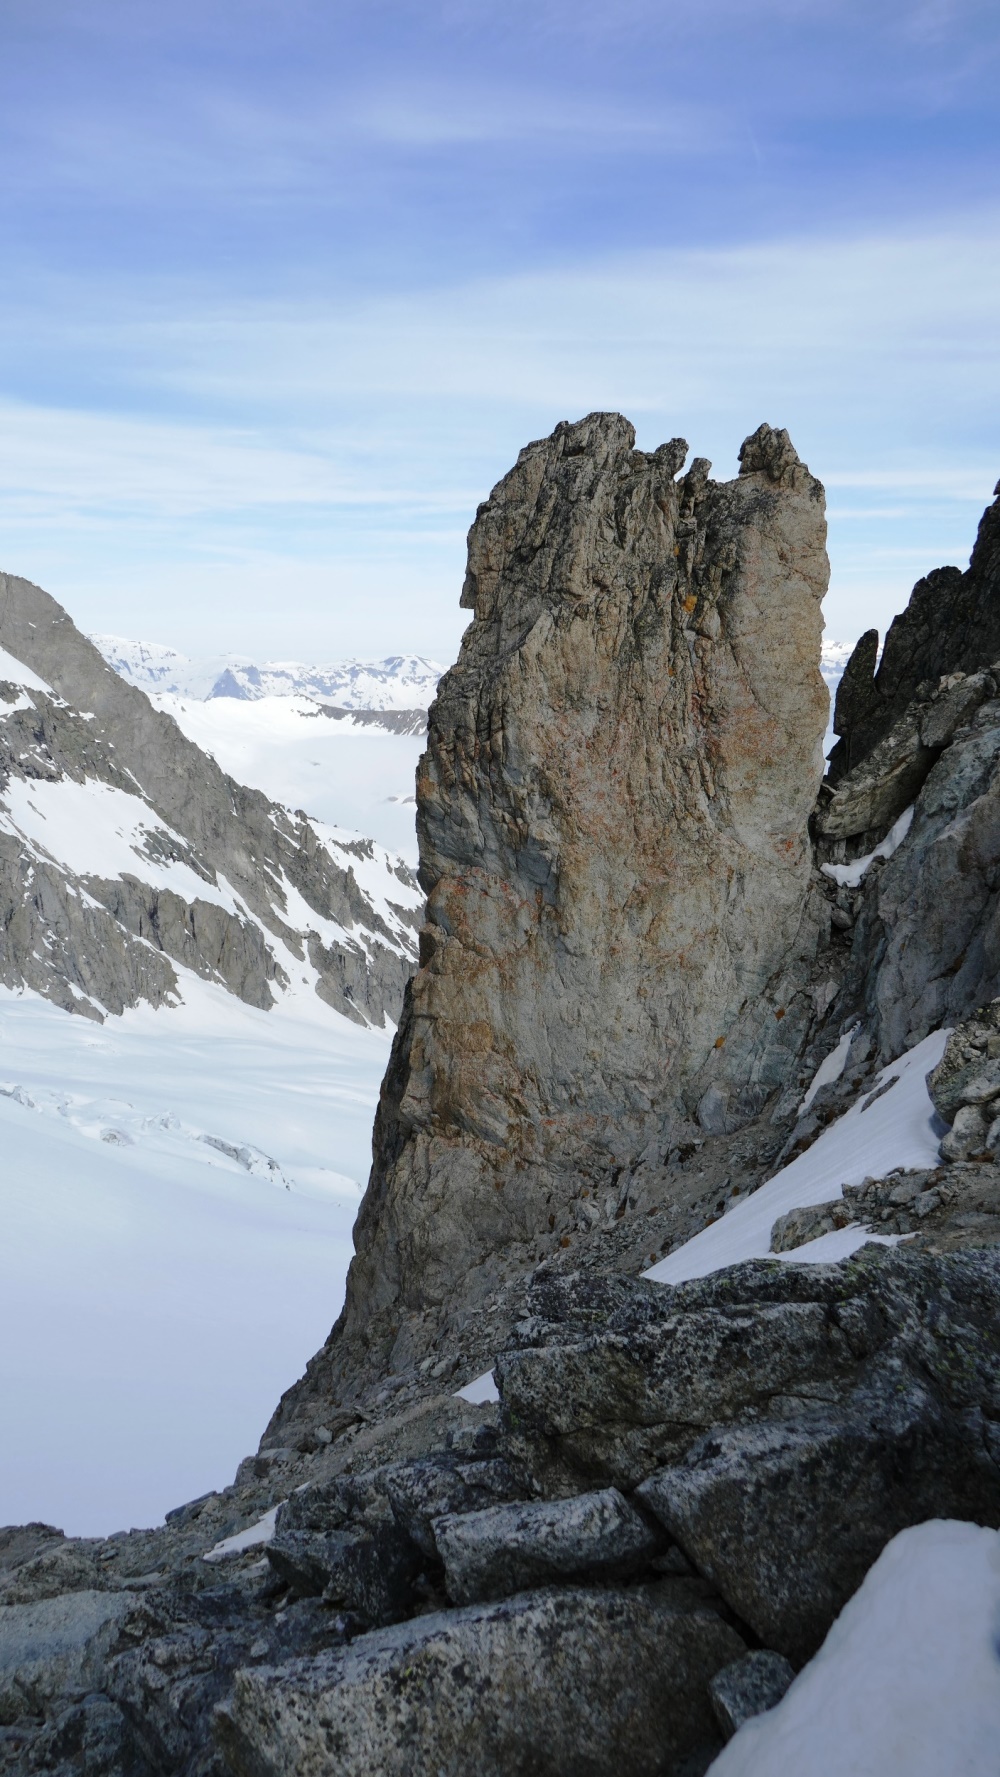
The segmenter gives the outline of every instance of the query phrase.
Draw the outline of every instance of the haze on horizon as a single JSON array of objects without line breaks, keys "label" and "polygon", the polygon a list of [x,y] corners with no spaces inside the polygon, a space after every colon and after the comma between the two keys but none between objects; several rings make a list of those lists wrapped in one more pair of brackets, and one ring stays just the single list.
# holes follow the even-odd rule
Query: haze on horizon
[{"label": "haze on horizon", "polygon": [[196,655],[219,649],[312,660],[413,651],[447,661],[458,645],[465,532],[478,504],[527,440],[596,407],[625,411],[645,448],[681,432],[721,477],[735,473],[738,443],[763,419],[784,426],[829,493],[833,571],[827,634],[847,640],[901,608],[917,575],[947,560],[964,564],[1000,468],[998,11],[983,0],[660,1],[514,0],[501,9],[478,0],[242,0],[155,7],[150,0],[8,0],[0,26],[0,216],[5,272],[0,297],[0,567],[43,583],[86,629],[157,639]]}]

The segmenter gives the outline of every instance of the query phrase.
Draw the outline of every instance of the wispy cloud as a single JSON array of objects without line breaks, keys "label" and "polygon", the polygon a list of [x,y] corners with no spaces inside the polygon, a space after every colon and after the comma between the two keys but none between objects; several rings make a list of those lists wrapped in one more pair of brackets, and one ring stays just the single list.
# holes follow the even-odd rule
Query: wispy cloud
[{"label": "wispy cloud", "polygon": [[[320,585],[325,562],[387,577],[398,616],[420,587],[424,621],[440,650],[456,633],[463,532],[477,503],[527,439],[594,407],[619,408],[636,421],[644,448],[681,431],[722,476],[735,474],[738,443],[763,419],[788,426],[801,452],[834,492],[852,496],[830,510],[835,579],[829,624],[850,635],[875,599],[882,622],[908,593],[908,565],[967,556],[975,516],[1000,474],[1000,362],[992,292],[1000,283],[1000,217],[990,209],[919,235],[781,241],[739,249],[631,256],[516,278],[471,281],[372,302],[235,305],[205,312],[192,296],[152,313],[94,290],[86,314],[35,313],[36,349],[66,360],[65,388],[82,362],[104,390],[100,409],[87,387],[75,403],[8,402],[0,414],[0,524],[22,563],[50,560],[58,538],[60,583],[93,592],[116,525],[134,582],[159,583],[169,561],[217,563],[285,562],[285,575]],[[20,313],[15,331],[22,350],[31,343],[30,320]]]}]

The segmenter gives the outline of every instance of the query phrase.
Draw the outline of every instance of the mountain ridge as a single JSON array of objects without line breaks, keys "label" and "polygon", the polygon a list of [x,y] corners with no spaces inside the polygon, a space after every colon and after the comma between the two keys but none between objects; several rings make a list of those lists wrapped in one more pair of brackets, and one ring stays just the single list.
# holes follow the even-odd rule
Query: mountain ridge
[{"label": "mountain ridge", "polygon": [[[148,998],[156,1005],[178,990],[171,957],[218,981],[252,1004],[266,1007],[294,978],[312,982],[316,993],[349,1019],[380,1022],[396,1016],[413,961],[417,892],[410,870],[362,838],[325,829],[228,776],[138,689],[119,678],[51,596],[21,578],[0,574],[0,645],[39,681],[30,688],[10,679],[0,725],[3,981],[30,986],[93,1018]],[[116,862],[106,869],[101,858],[113,851]]]},{"label": "mountain ridge", "polygon": [[306,696],[317,702],[354,710],[410,711],[429,706],[444,668],[423,656],[397,654],[378,661],[343,660],[323,666],[291,661],[266,661],[258,664],[240,653],[193,659],[164,644],[137,641],[115,635],[100,634],[89,637],[107,662],[129,683],[148,692],[170,693],[202,700],[224,697],[253,701],[270,696]]}]

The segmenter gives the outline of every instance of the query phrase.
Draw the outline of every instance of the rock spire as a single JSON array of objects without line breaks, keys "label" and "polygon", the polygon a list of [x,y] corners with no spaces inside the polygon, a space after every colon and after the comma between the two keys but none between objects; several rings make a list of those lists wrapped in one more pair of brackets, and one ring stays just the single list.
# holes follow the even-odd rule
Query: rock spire
[{"label": "rock spire", "polygon": [[827,696],[819,671],[822,599],[828,581],[823,491],[782,432],[763,426],[742,446],[738,479],[717,483],[700,457],[680,476],[688,446],[676,438],[650,454],[635,450],[633,428],[620,414],[596,413],[526,447],[472,525],[462,603],[474,613],[456,664],[441,683],[416,784],[422,884],[428,896],[419,970],[406,1003],[376,1120],[372,1178],[359,1216],[346,1313],[347,1351],[372,1341],[404,1360],[421,1341],[422,1317],[459,1290],[472,1304],[506,1245],[540,1234],[568,1195],[613,1191],[623,1170],[664,1155],[683,1131],[734,1128],[761,1108],[800,1043],[809,1008],[795,1002],[794,960],[814,946],[807,823],[820,779]]}]

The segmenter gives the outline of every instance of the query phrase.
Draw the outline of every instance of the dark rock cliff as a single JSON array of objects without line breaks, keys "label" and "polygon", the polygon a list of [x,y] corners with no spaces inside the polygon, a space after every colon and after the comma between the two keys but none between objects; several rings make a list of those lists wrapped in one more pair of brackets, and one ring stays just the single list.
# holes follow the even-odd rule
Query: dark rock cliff
[{"label": "dark rock cliff", "polygon": [[967,571],[949,565],[933,571],[916,583],[907,606],[890,624],[877,672],[878,632],[870,629],[860,640],[848,662],[835,699],[834,731],[840,738],[830,756],[828,776],[835,783],[863,762],[917,698],[921,688],[932,689],[943,675],[955,672],[971,673],[1000,657],[1000,498],[996,498],[983,515]]}]

